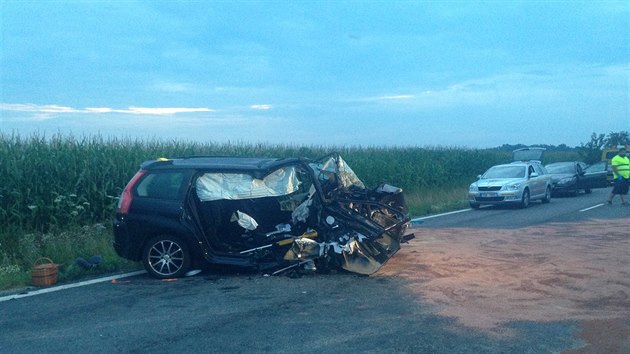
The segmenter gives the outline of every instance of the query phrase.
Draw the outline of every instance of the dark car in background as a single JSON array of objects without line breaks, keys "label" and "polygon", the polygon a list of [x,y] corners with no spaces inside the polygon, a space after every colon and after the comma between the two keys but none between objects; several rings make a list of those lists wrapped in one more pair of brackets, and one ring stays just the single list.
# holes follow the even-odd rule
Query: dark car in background
[{"label": "dark car in background", "polygon": [[310,271],[318,269],[340,268],[360,274],[372,274],[397,252],[402,242],[414,237],[406,233],[410,221],[402,189],[384,183],[369,190],[337,153],[318,160],[303,158],[213,157],[192,157],[146,161],[124,189],[113,223],[115,251],[123,258],[142,262],[149,274],[157,278],[168,278],[183,276],[191,269],[208,264],[244,267],[277,273],[290,269]]},{"label": "dark car in background", "polygon": [[586,193],[590,193],[593,188],[602,188],[608,186],[607,177],[607,172],[604,165],[602,169],[593,169],[589,170],[588,166],[583,162],[579,161],[567,161],[565,162],[558,162],[545,165],[546,170],[552,175],[553,191],[553,195],[566,195],[575,196],[582,190]]}]

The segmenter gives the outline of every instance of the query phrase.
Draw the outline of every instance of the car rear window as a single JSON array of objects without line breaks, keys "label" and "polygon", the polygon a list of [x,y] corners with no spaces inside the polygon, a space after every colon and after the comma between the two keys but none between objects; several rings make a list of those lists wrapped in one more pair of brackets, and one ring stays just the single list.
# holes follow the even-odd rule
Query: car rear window
[{"label": "car rear window", "polygon": [[137,196],[150,198],[174,200],[179,199],[179,193],[184,177],[184,172],[161,172],[159,173],[150,173],[137,185],[136,192]]}]

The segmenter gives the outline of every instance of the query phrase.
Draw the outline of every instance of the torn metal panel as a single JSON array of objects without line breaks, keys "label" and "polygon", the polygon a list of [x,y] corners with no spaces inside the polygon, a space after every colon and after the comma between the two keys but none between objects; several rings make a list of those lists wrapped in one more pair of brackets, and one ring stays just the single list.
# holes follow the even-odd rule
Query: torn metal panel
[{"label": "torn metal panel", "polygon": [[367,275],[372,274],[378,270],[383,265],[373,258],[368,250],[366,250],[367,244],[361,243],[353,239],[347,246],[342,253],[343,259],[342,268],[349,271]]},{"label": "torn metal panel", "polygon": [[335,184],[340,187],[347,188],[354,186],[360,188],[365,188],[364,184],[354,172],[341,157],[337,155],[334,155],[319,162],[311,163],[310,166],[323,184]]},{"label": "torn metal panel", "polygon": [[323,245],[314,240],[307,238],[298,238],[293,241],[292,246],[287,252],[284,257],[285,260],[304,260],[315,259],[319,257],[323,254]]},{"label": "torn metal panel", "polygon": [[355,186],[361,188],[365,188],[364,184],[354,172],[340,156],[338,159],[338,172],[341,183],[344,188],[350,188],[351,186]]}]

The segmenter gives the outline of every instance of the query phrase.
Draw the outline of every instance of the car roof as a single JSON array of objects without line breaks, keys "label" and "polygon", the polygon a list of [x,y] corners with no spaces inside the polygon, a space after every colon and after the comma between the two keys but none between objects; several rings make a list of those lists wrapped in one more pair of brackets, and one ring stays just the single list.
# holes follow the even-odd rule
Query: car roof
[{"label": "car roof", "polygon": [[189,157],[182,157],[169,159],[163,158],[156,160],[145,161],[140,168],[153,170],[156,169],[194,169],[233,172],[261,172],[265,173],[274,171],[285,165],[299,162],[305,160],[298,158],[283,158],[261,157],[213,156],[193,156]]}]

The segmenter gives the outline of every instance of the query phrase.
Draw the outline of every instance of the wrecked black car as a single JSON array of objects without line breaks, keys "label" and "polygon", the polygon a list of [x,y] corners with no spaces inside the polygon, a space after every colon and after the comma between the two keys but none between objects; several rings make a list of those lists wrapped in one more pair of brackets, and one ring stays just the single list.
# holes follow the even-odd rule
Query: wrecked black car
[{"label": "wrecked black car", "polygon": [[113,224],[115,250],[121,257],[135,261],[142,261],[148,273],[157,278],[179,277],[206,264],[246,267],[275,274],[291,269],[312,271],[339,268],[365,275],[374,273],[399,250],[401,243],[411,238],[414,234],[405,234],[409,224],[408,212],[401,188],[385,184],[369,190],[338,154],[331,154],[319,160],[300,158],[198,157],[166,159],[145,162],[123,190]]}]

